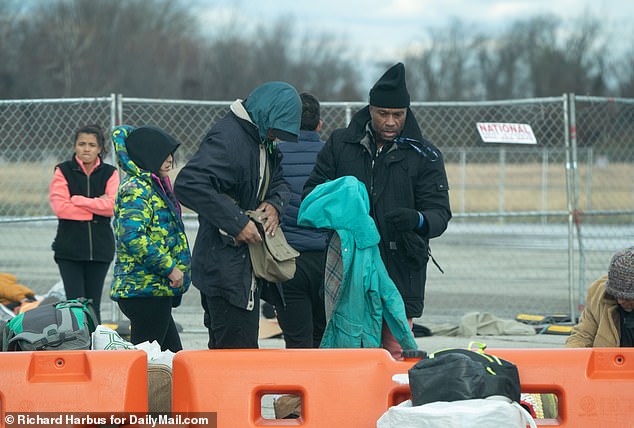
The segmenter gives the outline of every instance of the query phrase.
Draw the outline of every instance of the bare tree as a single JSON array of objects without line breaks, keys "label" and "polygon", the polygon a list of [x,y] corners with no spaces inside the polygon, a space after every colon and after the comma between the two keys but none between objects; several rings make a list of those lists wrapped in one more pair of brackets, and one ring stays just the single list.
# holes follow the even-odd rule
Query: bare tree
[{"label": "bare tree", "polygon": [[323,100],[359,99],[359,93],[356,87],[358,80],[358,73],[354,68],[351,61],[341,58],[345,51],[346,42],[327,35],[309,34],[303,35],[295,29],[292,18],[285,17],[268,26],[259,25],[250,33],[244,31],[231,20],[229,25],[224,26],[217,36],[210,40],[201,74],[197,80],[203,83],[205,98],[212,99],[233,99],[237,97],[244,97],[256,86],[267,81],[280,80],[289,82],[300,91],[309,90]]},{"label": "bare tree", "polygon": [[528,82],[528,74],[523,64],[523,51],[518,48],[519,44],[515,34],[508,34],[503,37],[497,37],[483,36],[477,41],[474,54],[476,55],[482,88],[481,98],[489,100],[500,99],[509,99],[526,97],[530,90]]},{"label": "bare tree", "polygon": [[147,97],[218,99],[228,100],[245,96],[256,84],[272,80],[286,80],[300,88],[308,88],[324,99],[338,99],[355,95],[358,76],[350,61],[341,59],[344,43],[330,37],[298,34],[288,18],[282,18],[272,25],[261,25],[250,33],[230,20],[212,37],[202,38],[196,18],[189,13],[186,2],[179,0],[131,0],[124,2],[105,0],[53,0],[29,3],[22,22],[12,22],[8,7],[0,8],[1,29],[7,36],[16,34],[20,37],[2,37],[0,52],[4,57],[15,56],[14,67],[19,73],[10,70],[6,67],[0,68],[0,97],[48,97],[99,96],[111,93],[122,93],[128,96]]},{"label": "bare tree", "polygon": [[0,3],[0,96],[12,98],[16,97],[19,93],[20,68],[18,59],[20,55],[21,35],[20,27],[22,26],[23,19],[23,4],[18,0],[8,0]]},{"label": "bare tree", "polygon": [[586,14],[564,29],[559,18],[553,15],[541,15],[513,22],[506,31],[498,35],[484,34],[469,29],[461,21],[454,21],[445,28],[430,30],[430,41],[421,54],[409,57],[408,61],[417,77],[414,87],[417,97],[430,100],[491,99],[556,96],[566,92],[585,94],[605,95],[609,93],[607,73],[610,61],[607,48],[608,40],[600,22]]},{"label": "bare tree", "polygon": [[519,41],[517,47],[526,54],[524,61],[530,73],[529,80],[532,85],[532,93],[528,96],[553,96],[568,92],[584,94],[594,91],[596,95],[606,94],[603,75],[606,52],[605,41],[600,40],[601,24],[595,19],[584,17],[565,34],[562,30],[560,20],[550,14],[536,17],[517,23],[510,31],[514,33],[514,39]]},{"label": "bare tree", "polygon": [[318,95],[321,100],[361,100],[358,84],[359,76],[358,72],[354,67],[351,59],[344,59],[347,57],[348,44],[346,40],[332,36],[324,35],[313,35],[307,34],[297,40],[299,54],[292,68],[291,80],[299,90],[309,91]]},{"label": "bare tree", "polygon": [[445,28],[434,28],[429,31],[430,41],[427,48],[420,55],[407,58],[410,71],[414,77],[412,84],[413,93],[417,99],[438,100],[453,100],[478,98],[480,90],[478,69],[473,51],[481,37],[476,32],[468,28],[462,21],[455,19]]},{"label": "bare tree", "polygon": [[619,92],[620,96],[625,97],[634,98],[634,47],[632,47],[622,60],[620,64],[616,67],[619,78]]},{"label": "bare tree", "polygon": [[137,0],[126,2],[114,2],[106,0],[57,0],[50,2],[36,3],[29,12],[27,21],[20,29],[23,36],[19,47],[22,54],[18,61],[23,72],[20,77],[29,84],[22,87],[26,97],[59,96],[87,96],[102,95],[112,92],[123,92],[132,96],[177,96],[180,89],[183,70],[187,69],[188,58],[183,58],[181,54],[191,52],[191,46],[197,43],[190,31],[192,19],[185,11],[181,3],[175,0]]},{"label": "bare tree", "polygon": [[[246,96],[256,85],[268,80],[285,80],[302,90],[311,91],[323,100],[362,100],[368,89],[358,87],[361,66],[349,50],[348,41],[329,34],[316,34],[309,29],[297,28],[293,17],[283,16],[276,21],[251,27],[244,25],[239,11],[214,28],[215,33],[202,35],[200,25],[184,0],[50,0],[45,2],[28,0],[2,0],[0,8],[0,98],[22,98],[98,96],[119,92],[128,96],[228,100]],[[416,100],[469,100],[556,96],[566,92],[595,95],[634,96],[633,48],[622,58],[610,56],[608,32],[603,22],[586,14],[565,26],[555,15],[534,16],[514,22],[500,33],[491,33],[455,19],[444,28],[429,28],[422,52],[407,57],[410,91]]]}]

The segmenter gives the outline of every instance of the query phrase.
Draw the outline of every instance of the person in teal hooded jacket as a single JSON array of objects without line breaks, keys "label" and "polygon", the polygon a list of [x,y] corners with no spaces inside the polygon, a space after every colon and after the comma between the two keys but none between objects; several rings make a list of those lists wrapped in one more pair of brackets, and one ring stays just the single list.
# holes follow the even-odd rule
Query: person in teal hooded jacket
[{"label": "person in teal hooded jacket", "polygon": [[116,241],[116,257],[113,282],[110,295],[130,321],[132,343],[136,344],[148,341],[157,341],[163,350],[179,351],[183,348],[172,314],[172,308],[179,305],[190,284],[191,256],[181,217],[181,208],[172,190],[168,174],[173,164],[173,156],[180,143],[162,129],[151,126],[132,127],[119,125],[111,135],[116,150],[118,163],[126,176],[119,187],[114,210],[114,229]]},{"label": "person in teal hooded jacket", "polygon": [[257,348],[260,312],[260,296],[274,305],[281,302],[280,288],[254,276],[247,244],[262,240],[255,225],[245,213],[246,209],[263,211],[265,219],[265,233],[274,234],[290,197],[290,189],[283,177],[281,165],[282,154],[276,146],[278,140],[297,141],[301,120],[302,102],[295,88],[285,82],[268,82],[254,89],[244,101],[239,99],[230,106],[230,112],[209,130],[196,153],[179,173],[175,181],[175,192],[181,203],[198,214],[199,229],[193,251],[192,276],[194,286],[200,290],[205,324],[209,333],[208,348]]},{"label": "person in teal hooded jacket", "polygon": [[370,205],[365,185],[353,176],[346,176],[320,184],[302,201],[298,215],[298,225],[334,230],[329,247],[337,249],[335,258],[330,252],[326,263],[325,300],[327,326],[320,346],[326,348],[380,348],[383,318],[396,339],[404,350],[416,350],[417,346],[407,320],[403,300],[394,283],[389,276],[380,256],[378,245],[380,238],[376,225],[369,213]]}]

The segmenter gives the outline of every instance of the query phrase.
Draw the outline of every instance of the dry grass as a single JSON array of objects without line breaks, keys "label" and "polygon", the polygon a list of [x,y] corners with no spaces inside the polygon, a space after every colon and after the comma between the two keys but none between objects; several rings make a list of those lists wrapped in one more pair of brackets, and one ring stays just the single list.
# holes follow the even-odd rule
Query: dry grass
[{"label": "dry grass", "polygon": [[6,204],[38,204],[43,200],[48,200],[48,188],[54,172],[54,165],[22,162],[23,163],[7,163],[0,166],[0,202],[3,206]]},{"label": "dry grass", "polygon": [[[502,205],[505,211],[558,211],[567,209],[567,195],[566,172],[564,166],[551,164],[547,171],[542,171],[541,164],[507,164],[502,172],[499,164],[467,164],[463,172],[458,164],[447,164],[447,172],[451,189],[450,194],[453,210],[459,213],[464,206],[464,212],[485,212],[498,211]],[[586,165],[581,165],[577,173],[578,193],[580,210],[632,210],[634,206],[634,165],[627,163],[614,163],[606,167],[593,167],[590,171]]]},{"label": "dry grass", "polygon": [[[565,170],[563,165],[551,164],[545,174],[541,169],[541,164],[507,164],[502,174],[498,163],[475,163],[467,164],[463,172],[458,164],[446,164],[453,212],[498,212],[501,207],[506,211],[551,211],[566,210],[567,204]],[[13,163],[0,165],[0,215],[51,215],[48,205],[48,188],[53,172],[53,165],[46,163]],[[584,164],[578,170],[579,186],[579,205],[582,209],[609,210],[631,210],[634,206],[634,165],[623,163],[613,163],[606,167],[593,167],[590,172]],[[505,185],[500,185],[501,179]]]}]

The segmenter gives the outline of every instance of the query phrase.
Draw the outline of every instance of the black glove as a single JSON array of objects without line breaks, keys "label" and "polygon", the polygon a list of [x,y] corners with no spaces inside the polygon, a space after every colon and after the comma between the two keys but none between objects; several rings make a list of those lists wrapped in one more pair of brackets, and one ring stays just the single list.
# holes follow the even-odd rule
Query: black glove
[{"label": "black glove", "polygon": [[421,218],[418,211],[408,208],[397,208],[390,211],[385,214],[385,219],[392,224],[399,231],[409,231],[418,228],[421,221]]},{"label": "black glove", "polygon": [[399,234],[396,239],[397,249],[401,259],[408,268],[418,271],[422,269],[426,266],[429,257],[429,253],[427,243],[419,234],[414,231],[407,231]]}]

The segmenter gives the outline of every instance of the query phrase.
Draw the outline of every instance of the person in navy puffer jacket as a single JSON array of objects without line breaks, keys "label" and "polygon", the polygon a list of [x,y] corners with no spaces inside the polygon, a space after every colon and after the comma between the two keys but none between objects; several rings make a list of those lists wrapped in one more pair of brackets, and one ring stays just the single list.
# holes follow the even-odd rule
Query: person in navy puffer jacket
[{"label": "person in navy puffer jacket", "polygon": [[280,142],[279,147],[284,156],[282,162],[283,174],[291,188],[291,197],[287,209],[282,218],[281,227],[289,244],[301,254],[296,260],[296,272],[294,278],[282,284],[285,304],[276,306],[276,312],[287,348],[314,348],[319,347],[326,325],[323,294],[323,281],[327,232],[297,225],[297,216],[300,206],[302,189],[314,165],[318,153],[325,144],[320,137],[320,131],[323,125],[320,115],[320,104],[316,97],[308,93],[301,93],[300,97],[302,101],[302,115],[298,142]]}]

